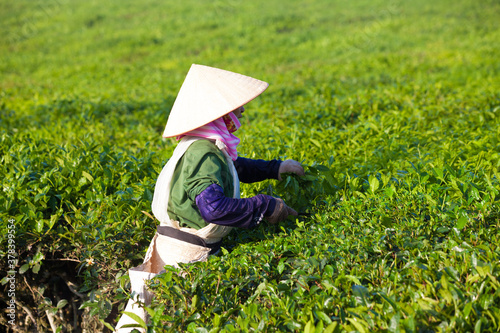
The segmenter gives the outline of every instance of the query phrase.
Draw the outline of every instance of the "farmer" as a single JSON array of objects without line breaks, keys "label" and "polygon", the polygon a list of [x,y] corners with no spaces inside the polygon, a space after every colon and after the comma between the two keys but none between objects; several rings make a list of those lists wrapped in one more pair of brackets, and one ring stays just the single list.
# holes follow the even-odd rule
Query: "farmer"
[{"label": "farmer", "polygon": [[[239,181],[250,183],[267,179],[281,179],[281,173],[305,174],[302,166],[295,160],[273,161],[255,160],[238,157],[237,148],[240,141],[233,133],[240,127],[239,119],[244,111],[243,105],[257,97],[268,87],[267,83],[247,76],[215,68],[193,64],[188,73],[173,106],[162,137],[176,137],[179,142],[170,159],[161,172],[156,183],[152,207],[153,213],[160,223],[149,247],[143,264],[129,270],[133,297],[128,303],[125,311],[132,312],[146,321],[144,309],[136,304],[136,300],[149,305],[152,295],[145,287],[145,282],[164,270],[165,265],[175,266],[179,263],[189,263],[206,260],[209,254],[215,253],[220,247],[221,240],[234,228],[254,228],[265,220],[272,224],[283,221],[290,215],[297,215],[296,211],[286,205],[281,199],[261,194],[249,198],[239,199]],[[137,323],[124,313],[117,325],[118,332],[129,332],[133,328],[120,328],[124,325]]]}]

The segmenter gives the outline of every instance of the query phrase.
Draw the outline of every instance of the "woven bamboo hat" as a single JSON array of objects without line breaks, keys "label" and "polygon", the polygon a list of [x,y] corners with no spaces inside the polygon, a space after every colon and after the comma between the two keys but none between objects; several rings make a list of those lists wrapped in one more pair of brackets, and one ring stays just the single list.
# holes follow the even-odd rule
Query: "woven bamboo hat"
[{"label": "woven bamboo hat", "polygon": [[169,116],[163,135],[163,137],[174,137],[195,129],[219,118],[228,113],[249,102],[258,96],[268,87],[268,83],[251,77],[228,71],[201,65],[193,64],[190,69],[180,89]]}]

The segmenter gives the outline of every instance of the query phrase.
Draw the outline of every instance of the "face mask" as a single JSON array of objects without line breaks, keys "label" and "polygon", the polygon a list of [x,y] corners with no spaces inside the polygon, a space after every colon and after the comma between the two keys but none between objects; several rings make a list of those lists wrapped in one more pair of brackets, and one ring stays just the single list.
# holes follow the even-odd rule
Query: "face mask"
[{"label": "face mask", "polygon": [[230,112],[230,113],[225,115],[222,117],[227,128],[229,132],[230,133],[234,133],[240,126],[241,128],[241,124],[238,119],[233,113],[234,112]]}]

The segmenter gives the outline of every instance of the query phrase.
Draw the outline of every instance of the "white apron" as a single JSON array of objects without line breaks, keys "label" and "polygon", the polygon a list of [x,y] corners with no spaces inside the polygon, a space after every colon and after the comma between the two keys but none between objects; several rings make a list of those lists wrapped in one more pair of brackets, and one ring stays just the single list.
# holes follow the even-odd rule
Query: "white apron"
[{"label": "white apron", "polygon": [[[190,263],[207,260],[211,249],[181,241],[173,238],[156,233],[151,242],[145,257],[143,264],[129,270],[133,299],[130,299],[124,312],[133,312],[146,322],[146,314],[143,308],[138,306],[136,300],[149,305],[153,294],[146,290],[145,282],[164,270],[164,266],[170,265],[178,268],[178,263]],[[167,212],[171,182],[176,165],[192,143],[203,138],[185,136],[178,144],[172,156],[162,170],[156,183],[152,206],[153,213],[162,226],[169,226],[198,236],[204,239],[207,244],[212,244],[218,242],[231,231],[232,227],[210,224],[199,230],[192,228],[180,227],[178,222],[170,219]],[[216,145],[224,154],[234,181],[234,198],[239,198],[239,179],[232,160],[227,153],[223,142],[217,141]],[[134,328],[120,328],[124,325],[137,323],[124,313],[117,324],[117,333],[130,332]]]}]

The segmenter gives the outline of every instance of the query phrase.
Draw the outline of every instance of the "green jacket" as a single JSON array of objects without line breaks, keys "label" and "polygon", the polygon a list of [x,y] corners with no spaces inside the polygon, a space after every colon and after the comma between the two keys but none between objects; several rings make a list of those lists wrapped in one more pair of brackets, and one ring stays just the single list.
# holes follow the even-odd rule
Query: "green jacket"
[{"label": "green jacket", "polygon": [[209,186],[213,184],[217,184],[222,187],[224,194],[228,197],[233,197],[234,193],[234,189],[233,178],[224,155],[213,142],[206,139],[201,139],[192,143],[178,163],[174,172],[171,184],[170,196],[168,204],[168,213],[170,218],[179,221],[181,227],[191,227],[199,230],[207,225],[201,216],[196,204],[195,200],[198,195]]}]

